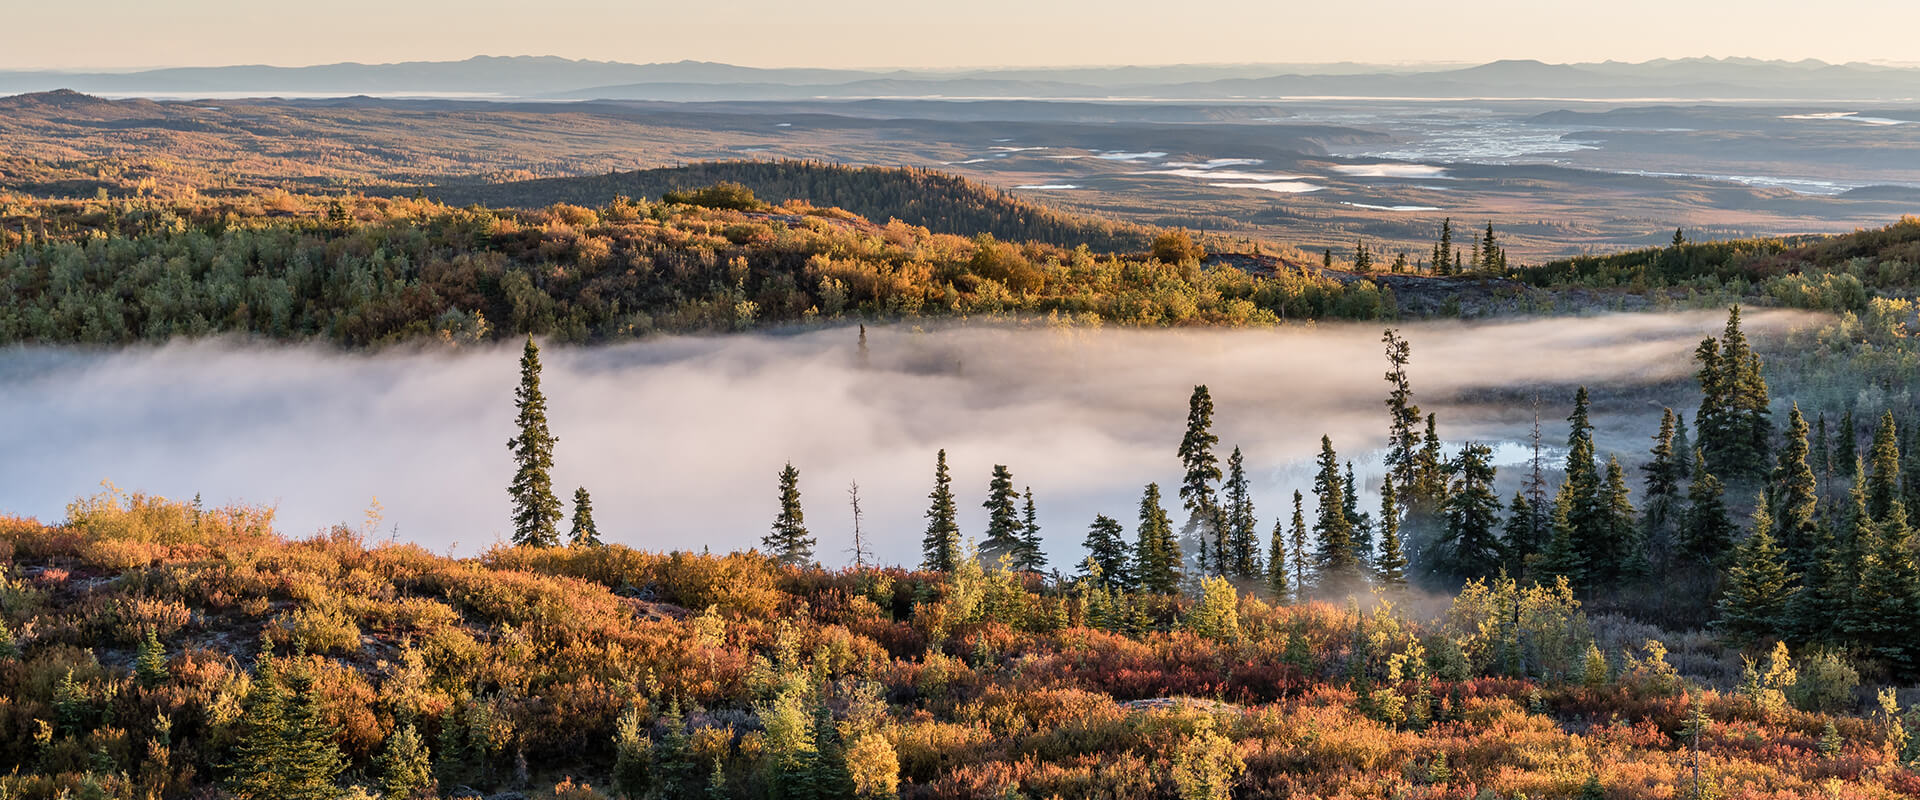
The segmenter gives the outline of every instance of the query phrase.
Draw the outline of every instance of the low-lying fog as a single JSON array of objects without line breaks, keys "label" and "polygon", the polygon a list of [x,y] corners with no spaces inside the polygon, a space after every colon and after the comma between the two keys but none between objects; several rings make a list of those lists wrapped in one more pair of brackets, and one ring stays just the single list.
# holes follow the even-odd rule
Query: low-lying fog
[{"label": "low-lying fog", "polygon": [[[916,563],[935,450],[948,449],[967,536],[981,536],[985,488],[993,464],[1009,464],[1019,487],[1032,486],[1053,565],[1070,571],[1095,512],[1132,524],[1143,484],[1160,481],[1171,507],[1181,471],[1175,456],[1193,384],[1212,388],[1222,461],[1235,444],[1245,451],[1264,533],[1287,508],[1292,490],[1306,490],[1322,432],[1366,474],[1382,439],[1385,364],[1377,324],[1325,324],[1250,332],[869,327],[870,356],[863,367],[851,326],[788,334],[662,339],[596,349],[546,348],[544,383],[556,445],[555,487],[569,507],[574,486],[588,488],[605,538],[642,548],[727,550],[755,545],[774,515],[776,474],[788,459],[800,469],[807,520],[826,564],[844,563],[850,535],[847,486],[857,479],[874,548],[885,561]],[[109,479],[122,487],[182,498],[201,493],[209,505],[241,500],[277,506],[280,531],[303,536],[337,522],[358,523],[375,496],[385,510],[380,533],[469,554],[506,535],[517,345],[477,351],[361,353],[212,341],[104,353],[42,348],[0,350],[0,510],[58,521],[67,501]],[[1518,442],[1532,422],[1525,386],[1541,387],[1547,441],[1563,441],[1572,382],[1624,387],[1689,375],[1691,348],[1724,322],[1719,312],[1480,323],[1424,322],[1399,326],[1414,348],[1411,377],[1423,409],[1438,412],[1443,438]],[[1638,457],[1659,410],[1635,398],[1598,415],[1600,451]],[[1762,311],[1746,318],[1755,334],[1785,328],[1797,315]],[[1490,391],[1516,388],[1506,403],[1489,407]],[[1502,458],[1518,462],[1523,449],[1507,447]]]}]

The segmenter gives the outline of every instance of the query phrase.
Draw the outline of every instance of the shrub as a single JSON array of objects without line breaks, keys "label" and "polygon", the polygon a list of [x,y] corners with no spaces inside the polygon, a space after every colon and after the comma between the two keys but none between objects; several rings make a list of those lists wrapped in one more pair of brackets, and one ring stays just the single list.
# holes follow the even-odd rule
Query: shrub
[{"label": "shrub", "polygon": [[1806,711],[1831,712],[1851,707],[1854,702],[1854,691],[1860,683],[1859,675],[1840,654],[1830,650],[1822,650],[1805,659],[1800,667],[1798,677],[1788,691],[1788,696],[1796,707]]}]

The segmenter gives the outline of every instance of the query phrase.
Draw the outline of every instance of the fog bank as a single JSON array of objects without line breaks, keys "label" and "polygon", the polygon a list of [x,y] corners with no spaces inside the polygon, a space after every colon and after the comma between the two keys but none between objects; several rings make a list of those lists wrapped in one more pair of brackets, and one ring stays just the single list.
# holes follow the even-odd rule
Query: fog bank
[{"label": "fog bank", "polygon": [[[872,546],[885,562],[916,563],[935,450],[948,449],[966,536],[981,536],[986,483],[993,464],[1009,464],[1018,486],[1033,488],[1053,565],[1070,572],[1094,513],[1113,515],[1132,529],[1140,488],[1158,480],[1172,503],[1181,472],[1175,456],[1193,384],[1206,383],[1214,396],[1222,462],[1235,444],[1244,449],[1264,533],[1311,482],[1311,463],[1323,432],[1365,472],[1384,436],[1384,362],[1378,324],[1325,324],[1250,332],[869,327],[870,355],[862,365],[853,328],[810,329],[801,333],[662,339],[594,349],[547,348],[544,381],[556,445],[555,491],[568,501],[576,485],[590,490],[604,538],[642,548],[731,550],[756,545],[775,513],[775,476],[788,459],[799,468],[806,513],[824,563],[843,564],[849,540],[848,483],[858,479]],[[105,480],[165,496],[275,504],[282,533],[304,535],[340,521],[358,524],[373,497],[385,507],[381,534],[470,554],[506,535],[517,346],[471,351],[362,353],[211,341],[100,353],[48,348],[0,350],[0,453],[0,511],[60,520],[65,503]],[[1725,315],[1707,312],[1471,323],[1419,322],[1397,326],[1411,342],[1416,400],[1438,416],[1446,440],[1517,441],[1533,421],[1526,405],[1491,405],[1466,398],[1522,397],[1538,386],[1547,440],[1562,441],[1574,382],[1615,390],[1685,377],[1697,341],[1718,332]],[[1635,404],[1598,415],[1600,452],[1641,453],[1659,408]],[[1788,311],[1748,313],[1749,333],[1763,337],[1806,317]],[[1661,399],[1692,406],[1691,395]]]}]

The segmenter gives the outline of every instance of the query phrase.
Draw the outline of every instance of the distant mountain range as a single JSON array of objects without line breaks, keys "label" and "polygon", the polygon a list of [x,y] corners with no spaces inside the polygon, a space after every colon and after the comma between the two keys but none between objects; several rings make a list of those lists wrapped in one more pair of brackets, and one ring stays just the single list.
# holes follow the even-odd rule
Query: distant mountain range
[{"label": "distant mountain range", "polygon": [[0,71],[0,94],[66,89],[106,95],[165,96],[302,95],[306,96],[391,95],[686,101],[849,99],[887,97],[1010,98],[1129,98],[1223,100],[1308,96],[1391,97],[1793,99],[1886,101],[1920,99],[1920,68],[1853,63],[1704,58],[1565,64],[1513,59],[1472,66],[1402,66],[1357,64],[1196,65],[929,71],[881,71],[749,67],[694,61],[646,64],[572,60],[550,57],[477,57],[457,62],[349,63],[301,67],[239,66],[169,68],[127,73],[27,71]]}]

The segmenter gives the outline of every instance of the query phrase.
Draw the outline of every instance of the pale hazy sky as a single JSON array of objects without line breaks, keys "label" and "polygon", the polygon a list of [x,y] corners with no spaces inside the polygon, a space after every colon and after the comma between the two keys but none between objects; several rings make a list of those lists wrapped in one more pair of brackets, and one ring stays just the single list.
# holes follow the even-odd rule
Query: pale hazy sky
[{"label": "pale hazy sky", "polygon": [[548,55],[633,62],[708,60],[759,66],[905,67],[1364,61],[1381,62],[1460,61],[1531,58],[1554,62],[1696,56],[1920,62],[1920,2],[1905,0],[1319,0],[1054,1],[1042,0],[636,0],[632,2],[465,0],[243,0],[23,0],[9,4],[0,69],[61,69],[257,63],[292,65],[354,61],[455,60],[474,55]]}]

